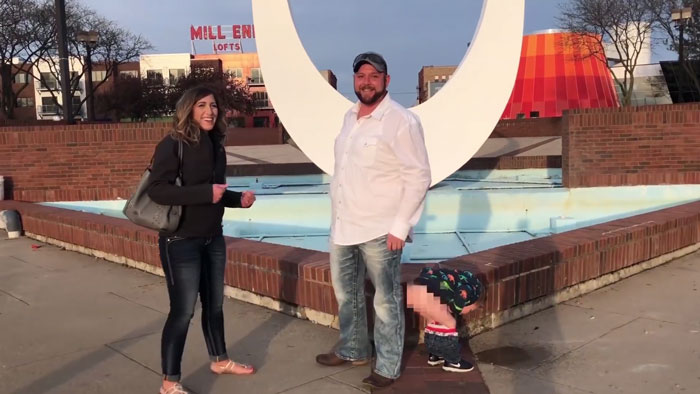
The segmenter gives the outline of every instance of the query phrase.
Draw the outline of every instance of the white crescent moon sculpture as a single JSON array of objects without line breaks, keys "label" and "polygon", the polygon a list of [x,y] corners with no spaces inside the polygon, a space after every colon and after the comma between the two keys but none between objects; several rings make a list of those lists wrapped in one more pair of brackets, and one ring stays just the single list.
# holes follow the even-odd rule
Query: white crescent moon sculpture
[{"label": "white crescent moon sculpture", "polygon": [[[436,184],[450,175],[470,159],[484,143],[497,124],[511,94],[519,65],[524,21],[524,0],[484,0],[481,15],[475,35],[465,56],[447,84],[429,100],[411,109],[422,121],[432,174],[432,184]],[[252,7],[256,32],[256,45],[268,95],[280,119],[301,150],[324,172],[332,174],[334,161],[333,152],[334,139],[341,129],[344,114],[353,104],[330,86],[312,63],[301,42],[294,25],[288,0],[252,0]],[[356,54],[347,53],[349,69]]]}]

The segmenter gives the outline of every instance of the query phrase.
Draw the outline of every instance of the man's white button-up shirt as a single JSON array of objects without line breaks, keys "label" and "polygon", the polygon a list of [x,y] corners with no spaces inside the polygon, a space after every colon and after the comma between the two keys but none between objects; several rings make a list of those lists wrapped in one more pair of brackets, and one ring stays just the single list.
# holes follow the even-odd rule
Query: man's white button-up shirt
[{"label": "man's white button-up shirt", "polygon": [[420,218],[423,209],[425,196],[430,184],[430,168],[422,128],[417,116],[392,100],[388,93],[372,113],[358,119],[359,102],[346,113],[340,134],[336,137],[334,150],[335,158],[334,173],[331,184],[332,215],[331,226],[331,242],[338,245],[353,245],[362,243],[390,233],[400,239],[406,239]]}]

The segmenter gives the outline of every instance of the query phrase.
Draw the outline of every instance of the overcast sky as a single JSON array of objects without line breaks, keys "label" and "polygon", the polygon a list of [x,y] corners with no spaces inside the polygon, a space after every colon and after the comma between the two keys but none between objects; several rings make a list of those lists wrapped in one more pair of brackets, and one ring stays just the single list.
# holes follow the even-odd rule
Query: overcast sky
[{"label": "overcast sky", "polygon": [[[480,0],[290,0],[294,20],[301,39],[311,59],[319,69],[331,69],[338,78],[338,90],[350,99],[355,100],[351,83],[351,61],[357,53],[370,50],[383,54],[387,60],[392,79],[390,89],[393,98],[407,106],[415,105],[418,70],[425,65],[455,65],[460,62],[473,35],[482,5]],[[154,47],[153,53],[173,53],[190,52],[190,25],[217,25],[252,24],[251,0],[159,1],[129,0],[77,0],[134,33],[146,37]],[[526,0],[525,34],[558,26],[559,3],[567,0]],[[211,53],[211,46],[200,40],[196,45],[197,53]],[[244,39],[243,44],[245,52],[255,51],[254,41]]]}]

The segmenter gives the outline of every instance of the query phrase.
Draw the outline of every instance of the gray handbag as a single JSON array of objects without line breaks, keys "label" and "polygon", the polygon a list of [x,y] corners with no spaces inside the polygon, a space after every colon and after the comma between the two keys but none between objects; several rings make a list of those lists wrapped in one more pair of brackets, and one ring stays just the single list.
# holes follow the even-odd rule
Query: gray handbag
[{"label": "gray handbag", "polygon": [[[182,211],[182,206],[169,206],[156,203],[147,195],[147,188],[150,184],[149,179],[151,172],[152,162],[144,172],[134,194],[127,200],[122,213],[132,222],[138,225],[155,230],[165,232],[173,232],[178,228]],[[178,171],[178,175],[175,181],[175,185],[182,186],[183,141],[179,139],[178,156],[179,162]]]}]

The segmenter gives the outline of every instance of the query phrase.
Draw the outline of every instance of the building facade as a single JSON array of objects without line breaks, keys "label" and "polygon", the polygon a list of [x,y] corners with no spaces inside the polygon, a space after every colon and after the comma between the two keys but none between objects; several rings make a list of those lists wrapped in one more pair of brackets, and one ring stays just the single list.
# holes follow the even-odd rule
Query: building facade
[{"label": "building facade", "polygon": [[[93,63],[92,80],[96,99],[114,89],[124,77],[139,78],[169,86],[177,84],[178,79],[189,74],[193,68],[202,67],[227,73],[247,87],[254,101],[255,111],[252,115],[235,113],[229,119],[231,126],[273,128],[279,126],[279,119],[268,97],[257,53],[230,53],[191,55],[187,52],[173,54],[151,54],[141,55],[138,62],[129,62],[110,67],[113,71],[108,76],[108,68],[105,64]],[[55,67],[46,62],[37,62],[27,66],[28,72],[18,74],[12,88],[18,91],[26,79],[28,86],[22,89],[15,113],[15,118],[19,120],[62,120],[62,102],[61,87],[56,75]],[[86,80],[85,75],[78,77],[83,66],[77,59],[70,59],[71,75],[75,80],[73,102],[76,119],[86,119]],[[336,89],[337,79],[331,70],[320,70],[321,76]],[[106,111],[101,111],[98,104],[96,111],[96,120],[116,120]],[[75,110],[75,106],[80,106],[80,110]]]},{"label": "building facade", "polygon": [[191,57],[189,53],[178,53],[174,54],[155,54],[141,55],[139,60],[141,77],[146,79],[155,83],[163,83],[166,85],[175,85],[178,78],[186,76],[190,71],[190,63]]},{"label": "building facade", "polygon": [[248,87],[249,91],[252,96],[256,110],[253,115],[235,114],[230,121],[231,125],[237,127],[278,127],[279,120],[269,100],[263,78],[257,53],[223,53],[219,54],[209,54],[193,55],[193,61],[216,60],[220,60],[222,71],[228,74]]},{"label": "building facade", "polygon": [[12,109],[14,118],[20,120],[32,120],[36,119],[36,112],[35,95],[34,91],[35,81],[31,74],[32,64],[25,64],[19,59],[13,59],[11,70],[11,75],[12,81],[7,85],[14,93],[16,100]]}]

